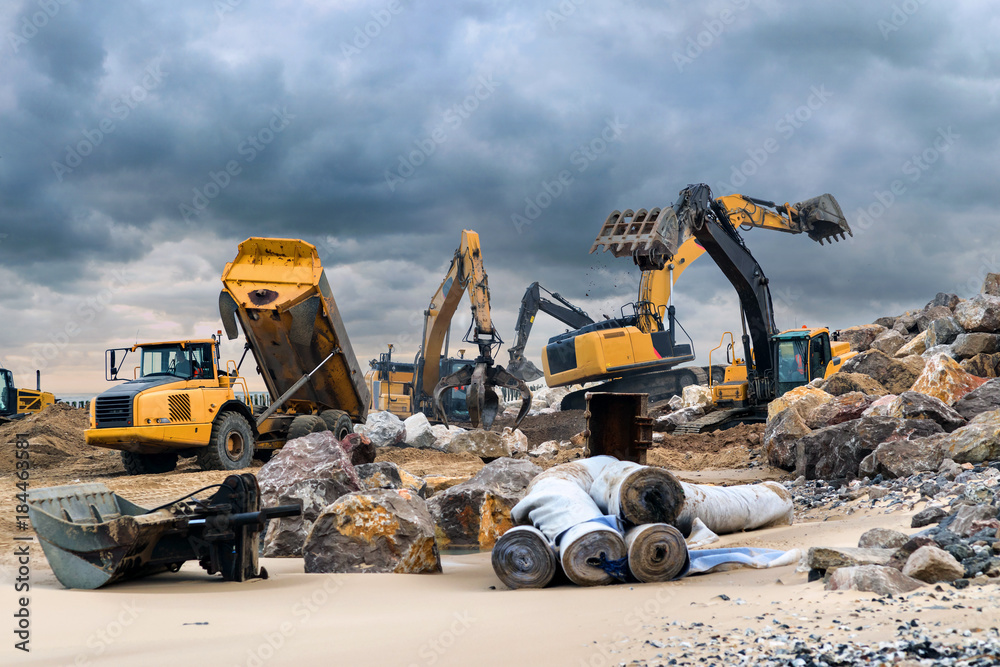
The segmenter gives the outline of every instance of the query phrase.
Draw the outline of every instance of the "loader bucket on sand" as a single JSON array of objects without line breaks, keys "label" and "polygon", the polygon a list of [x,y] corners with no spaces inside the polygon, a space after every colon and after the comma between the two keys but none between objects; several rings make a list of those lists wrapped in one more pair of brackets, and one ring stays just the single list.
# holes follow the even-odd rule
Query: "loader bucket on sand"
[{"label": "loader bucket on sand", "polygon": [[441,379],[433,392],[434,410],[447,426],[447,419],[441,399],[444,393],[454,387],[466,387],[467,405],[472,425],[477,428],[481,426],[489,431],[499,412],[499,399],[494,386],[520,390],[522,403],[515,421],[514,428],[519,425],[530,408],[531,402],[531,393],[525,382],[512,375],[503,367],[480,361],[473,366],[469,365]]},{"label": "loader bucket on sand", "polygon": [[847,235],[853,235],[839,204],[831,194],[824,194],[798,203],[791,206],[798,212],[797,221],[808,236],[822,245],[826,241],[832,242],[845,239]]},{"label": "loader bucket on sand", "polygon": [[92,483],[32,490],[28,499],[28,515],[55,576],[66,588],[95,589],[114,582],[169,570],[176,571],[188,560],[196,560],[210,574],[220,573],[226,581],[243,581],[260,576],[257,557],[260,533],[268,519],[301,514],[299,505],[261,509],[259,488],[253,474],[229,475],[224,482],[204,489],[219,487],[207,500],[178,500],[154,511],[147,510],[111,492],[104,484]]}]

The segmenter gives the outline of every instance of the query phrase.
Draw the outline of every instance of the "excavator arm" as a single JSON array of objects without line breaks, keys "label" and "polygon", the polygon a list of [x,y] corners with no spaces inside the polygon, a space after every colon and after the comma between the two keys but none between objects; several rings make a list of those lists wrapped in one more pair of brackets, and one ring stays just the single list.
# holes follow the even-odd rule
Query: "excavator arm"
[{"label": "excavator arm", "polygon": [[[562,322],[573,329],[578,329],[594,322],[587,313],[558,294],[541,287],[537,281],[528,286],[522,299],[515,330],[517,338],[515,344],[509,348],[510,361],[506,370],[516,377],[526,381],[532,381],[545,375],[535,365],[524,357],[524,351],[536,315],[539,310]],[[554,301],[541,296],[541,291],[545,291]]]},{"label": "excavator arm", "polygon": [[[686,244],[694,241],[710,255],[737,291],[748,331],[743,338],[745,358],[754,364],[749,390],[756,400],[767,400],[773,392],[773,363],[769,338],[777,333],[767,278],[745,245],[737,229],[739,225],[762,227],[795,233],[805,233],[820,243],[850,234],[850,229],[835,199],[827,194],[793,205],[776,206],[772,203],[737,195],[713,199],[708,185],[698,184],[684,188],[673,207],[615,211],[607,219],[590,251],[609,250],[617,257],[630,256],[642,271],[663,271]],[[751,339],[754,352],[751,356]],[[763,207],[775,208],[773,212]]]},{"label": "excavator arm", "polygon": [[[531,394],[524,382],[509,374],[503,367],[494,365],[493,352],[503,342],[492,325],[487,275],[483,267],[482,256],[478,233],[463,229],[461,243],[454,256],[448,271],[425,313],[425,324],[422,351],[423,360],[418,372],[421,389],[433,387],[432,397],[435,412],[447,424],[447,419],[441,401],[444,392],[455,387],[466,387],[468,407],[472,424],[478,427],[481,422],[489,429],[499,412],[499,398],[493,388],[497,386],[520,390],[522,397],[522,405],[517,418],[519,424],[530,408]],[[444,378],[440,377],[442,349],[455,312],[464,292],[468,292],[474,321],[465,340],[478,346],[479,355],[472,364]],[[424,391],[417,391],[417,395],[422,396]]]}]

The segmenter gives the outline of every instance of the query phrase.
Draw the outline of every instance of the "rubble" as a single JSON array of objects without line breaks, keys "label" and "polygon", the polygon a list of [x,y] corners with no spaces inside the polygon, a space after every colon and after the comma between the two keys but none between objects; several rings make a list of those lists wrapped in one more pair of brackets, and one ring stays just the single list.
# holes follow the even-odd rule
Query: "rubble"
[{"label": "rubble", "polygon": [[965,331],[954,317],[950,316],[946,316],[932,322],[930,326],[927,330],[928,335],[927,342],[928,348],[932,348],[953,343],[957,337],[965,332]]},{"label": "rubble", "polygon": [[264,538],[264,557],[292,557],[301,555],[303,545],[313,524],[325,508],[345,494],[358,491],[364,488],[350,459],[332,432],[324,431],[288,441],[258,472],[257,477],[261,492],[262,505],[269,506],[293,504],[302,505],[301,516],[276,519],[270,522]]},{"label": "rubble", "polygon": [[989,333],[976,332],[978,333],[964,333],[957,337],[951,346],[956,358],[963,359],[968,359],[979,354],[992,354],[1000,351],[1000,335]]},{"label": "rubble", "polygon": [[403,443],[406,435],[404,423],[393,413],[386,411],[373,411],[368,414],[363,432],[376,447],[395,446]]},{"label": "rubble", "polygon": [[355,466],[372,463],[375,461],[376,453],[376,446],[362,433],[350,433],[343,438],[340,443],[346,454],[350,457],[351,463]]},{"label": "rubble", "polygon": [[465,429],[454,426],[447,426],[443,424],[435,424],[430,427],[435,438],[435,443],[430,446],[439,451],[447,452],[450,442],[458,435],[466,432]]},{"label": "rubble", "polygon": [[528,453],[528,440],[526,435],[518,429],[513,429],[505,426],[500,435],[501,445],[505,450],[511,452],[506,456],[511,456],[524,455]]},{"label": "rubble", "polygon": [[436,522],[439,545],[446,547],[490,549],[500,536],[513,526],[510,517],[511,510],[524,495],[528,485],[534,477],[541,473],[542,469],[528,461],[509,458],[500,458],[489,463],[478,473],[470,479],[449,488],[431,497],[428,507]]},{"label": "rubble", "polygon": [[347,494],[325,509],[315,522],[303,548],[305,573],[441,573],[441,563],[435,535],[434,522],[424,500],[406,490],[375,490]]},{"label": "rubble", "polygon": [[830,426],[860,418],[864,412],[875,402],[876,398],[857,391],[853,391],[839,395],[832,400],[821,405],[810,413],[809,419],[805,421],[809,428],[815,429]]}]

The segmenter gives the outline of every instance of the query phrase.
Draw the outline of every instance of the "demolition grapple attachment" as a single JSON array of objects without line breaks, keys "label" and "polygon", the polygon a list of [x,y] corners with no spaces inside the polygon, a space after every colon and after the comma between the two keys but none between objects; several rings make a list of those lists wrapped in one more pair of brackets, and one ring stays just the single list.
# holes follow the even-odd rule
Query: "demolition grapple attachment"
[{"label": "demolition grapple attachment", "polygon": [[531,402],[531,393],[526,383],[513,375],[501,366],[494,364],[491,359],[478,358],[475,363],[463,367],[457,371],[441,379],[433,391],[434,411],[444,423],[448,424],[442,400],[444,392],[454,388],[465,388],[467,405],[472,426],[479,428],[480,424],[487,430],[491,427],[498,414],[500,402],[494,387],[519,390],[522,402],[515,423],[515,428],[520,424],[530,408]]}]

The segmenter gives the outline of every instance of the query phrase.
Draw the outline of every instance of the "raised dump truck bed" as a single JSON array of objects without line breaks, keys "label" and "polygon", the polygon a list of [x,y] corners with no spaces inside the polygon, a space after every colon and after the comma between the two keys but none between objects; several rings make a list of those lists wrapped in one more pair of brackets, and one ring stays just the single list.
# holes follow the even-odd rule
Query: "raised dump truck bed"
[{"label": "raised dump truck bed", "polygon": [[[220,312],[229,339],[238,338],[237,319],[242,328],[272,399],[283,412],[315,413],[325,410],[345,411],[354,422],[365,422],[370,401],[370,393],[348,337],[346,329],[315,247],[307,242],[291,239],[251,238],[240,244],[236,259],[227,265],[222,276],[224,288],[220,296]],[[312,374],[308,381],[302,382],[303,376]]]}]

